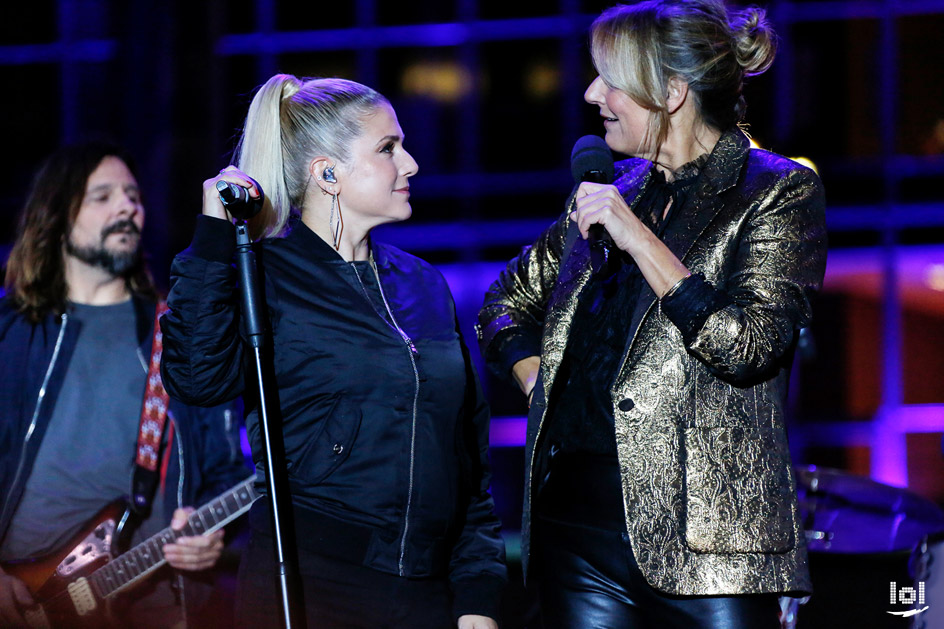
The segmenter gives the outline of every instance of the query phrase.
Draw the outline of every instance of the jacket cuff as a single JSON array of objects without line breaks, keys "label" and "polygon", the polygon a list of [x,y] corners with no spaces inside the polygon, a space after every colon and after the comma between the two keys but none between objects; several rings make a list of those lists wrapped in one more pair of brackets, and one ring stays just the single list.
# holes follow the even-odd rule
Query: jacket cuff
[{"label": "jacket cuff", "polygon": [[516,326],[502,330],[495,334],[488,348],[486,359],[491,370],[501,379],[506,381],[510,380],[513,366],[519,361],[529,356],[541,356],[541,338],[539,333],[526,328]]},{"label": "jacket cuff", "polygon": [[660,309],[681,332],[686,345],[691,344],[710,316],[734,302],[726,293],[715,288],[705,280],[702,275],[696,274],[684,279],[666,296],[660,302]]},{"label": "jacket cuff", "polygon": [[236,247],[235,241],[236,237],[235,227],[230,221],[201,214],[197,216],[195,235],[186,252],[191,256],[207,260],[229,264],[232,260]]},{"label": "jacket cuff", "polygon": [[500,614],[502,594],[505,586],[505,580],[495,575],[483,574],[474,578],[464,579],[452,583],[453,595],[453,617],[456,622],[460,616],[469,614],[485,616],[493,619],[500,624]]}]

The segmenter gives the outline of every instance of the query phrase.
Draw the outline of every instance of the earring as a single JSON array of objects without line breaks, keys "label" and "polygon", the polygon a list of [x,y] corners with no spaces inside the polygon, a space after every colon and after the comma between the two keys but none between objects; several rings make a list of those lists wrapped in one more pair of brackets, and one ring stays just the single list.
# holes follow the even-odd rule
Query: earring
[{"label": "earring", "polygon": [[332,204],[329,217],[329,225],[332,232],[334,248],[338,251],[341,243],[341,236],[343,232],[343,219],[341,213],[340,203],[338,194],[332,194]]},{"label": "earring", "polygon": [[331,183],[336,183],[337,181],[336,177],[334,173],[333,167],[326,167],[323,172],[323,177],[326,182]]}]

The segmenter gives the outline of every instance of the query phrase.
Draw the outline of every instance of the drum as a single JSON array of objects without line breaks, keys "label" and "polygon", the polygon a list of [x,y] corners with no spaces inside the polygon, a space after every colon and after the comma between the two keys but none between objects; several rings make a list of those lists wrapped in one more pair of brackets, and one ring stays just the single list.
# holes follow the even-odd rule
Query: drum
[{"label": "drum", "polygon": [[929,533],[944,530],[944,511],[931,501],[907,490],[886,485],[867,478],[832,469],[806,466],[796,468],[800,511],[810,551],[838,553],[873,553],[911,550]]},{"label": "drum", "polygon": [[[809,603],[798,608],[796,626],[802,629],[857,627],[900,629],[914,623],[915,627],[944,627],[944,623],[929,616],[934,606],[918,614],[919,584],[909,571],[909,557],[923,539],[937,540],[933,533],[944,530],[944,512],[932,502],[912,492],[837,470],[807,466],[796,469],[800,513],[808,541],[810,570],[814,591]],[[925,560],[930,567],[944,562],[944,542],[931,542]],[[923,594],[926,601],[937,600],[944,614],[944,590],[934,596],[931,592],[931,578],[926,578]],[[917,625],[925,619],[929,624]]]}]

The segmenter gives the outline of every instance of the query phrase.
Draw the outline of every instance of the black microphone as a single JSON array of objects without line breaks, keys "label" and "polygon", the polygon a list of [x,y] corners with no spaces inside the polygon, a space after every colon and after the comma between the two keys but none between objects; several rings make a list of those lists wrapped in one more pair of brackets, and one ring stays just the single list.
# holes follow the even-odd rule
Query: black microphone
[{"label": "black microphone", "polygon": [[236,248],[235,257],[242,301],[242,324],[252,347],[261,348],[264,341],[261,307],[257,294],[256,263],[246,221],[256,215],[263,208],[264,194],[262,188],[255,182],[255,186],[259,194],[258,198],[251,198],[248,189],[240,185],[221,180],[216,185],[221,202],[229,213],[239,221],[236,225]]},{"label": "black microphone", "polygon": [[264,194],[257,182],[255,186],[259,194],[258,198],[252,198],[247,188],[227,181],[219,180],[216,185],[221,201],[225,208],[234,218],[246,221],[250,219],[262,210],[264,199]]},{"label": "black microphone", "polygon": [[[603,139],[598,136],[588,135],[582,137],[575,143],[571,156],[571,171],[576,183],[585,182],[608,184],[612,182],[614,174],[614,162],[611,150]],[[595,224],[589,227],[588,236],[593,274],[599,274],[608,267],[614,242],[603,225]]]}]

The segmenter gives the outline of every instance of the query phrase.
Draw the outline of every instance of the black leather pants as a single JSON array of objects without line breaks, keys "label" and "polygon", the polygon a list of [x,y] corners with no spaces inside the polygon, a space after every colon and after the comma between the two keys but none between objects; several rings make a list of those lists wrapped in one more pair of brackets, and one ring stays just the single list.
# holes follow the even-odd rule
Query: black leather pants
[{"label": "black leather pants", "polygon": [[540,562],[539,593],[543,626],[548,629],[644,629],[779,629],[779,600],[774,594],[715,597],[683,597],[666,595],[655,590],[646,582],[633,557],[627,534],[542,519],[536,523],[538,530],[537,558]]},{"label": "black leather pants", "polygon": [[[637,566],[625,527],[617,470],[615,479],[607,461],[556,461],[540,501],[533,526],[532,560],[535,564],[543,626],[548,629],[779,629],[779,603],[777,594],[725,596],[671,596],[652,589]],[[599,494],[600,489],[609,490],[605,496]]]}]

